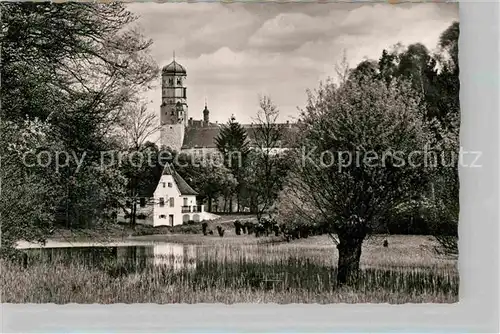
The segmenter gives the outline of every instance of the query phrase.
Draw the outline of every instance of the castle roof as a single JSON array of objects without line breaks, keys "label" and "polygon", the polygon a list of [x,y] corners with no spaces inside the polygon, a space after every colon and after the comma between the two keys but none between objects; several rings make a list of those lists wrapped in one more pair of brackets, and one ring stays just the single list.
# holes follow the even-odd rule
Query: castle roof
[{"label": "castle roof", "polygon": [[162,175],[171,175],[176,183],[181,195],[193,195],[195,196],[199,194],[180,176],[175,170],[171,164],[167,163],[164,168]]},{"label": "castle roof", "polygon": [[[197,147],[202,148],[216,148],[216,144],[215,140],[220,132],[220,125],[212,125],[204,127],[188,127],[186,130],[183,143],[182,148],[193,148]],[[289,147],[294,136],[299,130],[296,124],[292,123],[282,123],[284,124],[279,124],[283,132],[283,136],[281,142],[281,147]],[[255,139],[257,126],[250,124],[243,124],[242,126],[246,131],[250,146],[255,146]]]},{"label": "castle roof", "polygon": [[181,65],[174,60],[171,63],[163,67],[162,72],[164,74],[171,74],[186,75],[186,69]]},{"label": "castle roof", "polygon": [[210,126],[208,127],[188,127],[186,130],[184,139],[183,143],[183,147],[191,148],[195,147],[214,148],[216,147],[215,140],[219,134],[220,126]]}]

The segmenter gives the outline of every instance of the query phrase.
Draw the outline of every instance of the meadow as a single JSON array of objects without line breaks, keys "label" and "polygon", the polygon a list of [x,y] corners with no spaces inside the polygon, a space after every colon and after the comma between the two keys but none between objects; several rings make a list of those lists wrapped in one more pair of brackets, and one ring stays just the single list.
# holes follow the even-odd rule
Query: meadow
[{"label": "meadow", "polygon": [[[223,238],[212,236],[171,234],[156,237],[165,241],[196,245],[194,258],[172,259],[181,262],[190,261],[192,265],[174,271],[170,266],[155,265],[139,266],[117,261],[100,261],[94,264],[76,260],[66,261],[51,259],[51,263],[44,261],[34,261],[27,266],[9,262],[1,262],[2,277],[1,281],[2,301],[9,303],[356,303],[360,302],[379,303],[452,303],[458,301],[459,278],[456,259],[438,255],[433,251],[436,244],[432,237],[422,236],[373,236],[364,243],[359,284],[353,287],[337,288],[335,283],[337,253],[333,242],[326,236],[318,236],[286,242],[280,242],[274,238],[260,238],[230,235]],[[385,239],[389,242],[388,247],[382,247]]]}]

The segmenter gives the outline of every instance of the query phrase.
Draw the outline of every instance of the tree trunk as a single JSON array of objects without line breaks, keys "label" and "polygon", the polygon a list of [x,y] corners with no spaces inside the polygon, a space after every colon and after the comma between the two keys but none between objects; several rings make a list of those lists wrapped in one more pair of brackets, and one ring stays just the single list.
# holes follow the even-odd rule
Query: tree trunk
[{"label": "tree trunk", "polygon": [[134,198],[132,206],[131,223],[132,228],[135,228],[136,222],[137,206],[136,199]]},{"label": "tree trunk", "polygon": [[339,243],[337,247],[339,254],[338,264],[337,285],[352,285],[356,283],[358,278],[361,252],[364,237],[352,237],[346,236],[342,238],[339,237]]},{"label": "tree trunk", "polygon": [[212,212],[212,199],[210,196],[208,199],[208,212]]},{"label": "tree trunk", "polygon": [[237,207],[236,212],[238,212],[239,214],[240,210],[240,196],[238,192],[237,197]]}]

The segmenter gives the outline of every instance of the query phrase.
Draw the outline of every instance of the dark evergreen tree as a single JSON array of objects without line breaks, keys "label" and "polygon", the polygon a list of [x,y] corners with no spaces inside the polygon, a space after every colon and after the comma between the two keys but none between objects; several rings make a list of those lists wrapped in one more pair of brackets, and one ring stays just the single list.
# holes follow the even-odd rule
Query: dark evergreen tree
[{"label": "dark evergreen tree", "polygon": [[[250,149],[250,147],[246,131],[236,120],[233,115],[229,120],[227,124],[222,125],[219,133],[215,141],[216,145],[224,160],[224,165],[231,171],[237,182],[236,189],[237,203],[238,207],[236,211],[240,211],[240,198],[242,191],[244,188],[244,170]],[[230,211],[232,211],[232,199],[230,199]]]}]

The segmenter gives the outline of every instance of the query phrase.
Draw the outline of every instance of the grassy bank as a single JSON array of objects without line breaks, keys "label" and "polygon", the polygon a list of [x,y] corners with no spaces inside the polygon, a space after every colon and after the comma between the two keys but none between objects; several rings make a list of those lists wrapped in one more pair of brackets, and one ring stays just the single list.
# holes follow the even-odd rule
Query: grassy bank
[{"label": "grassy bank", "polygon": [[[183,234],[202,234],[202,223],[187,224],[170,227],[171,226],[163,226],[155,227],[147,225],[139,224],[132,228],[127,221],[118,221],[120,222],[100,225],[91,228],[69,229],[61,228],[55,229],[49,239],[60,241],[117,241],[136,237],[149,236],[165,236]],[[234,235],[234,228],[233,221],[238,220],[247,221],[256,219],[255,216],[249,215],[228,214],[220,217],[219,219],[211,221],[207,221],[209,229],[213,230],[216,235],[216,226],[219,225],[225,229],[225,235]]]},{"label": "grassy bank", "polygon": [[[365,242],[361,261],[362,269],[358,287],[337,289],[335,284],[337,252],[328,237],[316,237],[285,243],[256,244],[256,237],[232,238],[206,237],[196,248],[194,263],[178,271],[166,266],[124,264],[117,261],[102,261],[86,265],[77,260],[60,262],[53,258],[51,263],[37,261],[25,268],[19,265],[1,262],[2,275],[1,282],[4,302],[65,303],[71,302],[82,303],[240,303],[244,302],[301,303],[371,302],[408,303],[448,303],[458,301],[459,278],[455,259],[438,257],[432,252],[433,242],[430,238],[419,236],[393,236],[389,239],[389,247],[383,247],[380,238],[372,238]],[[178,258],[179,263],[186,258]]]}]

